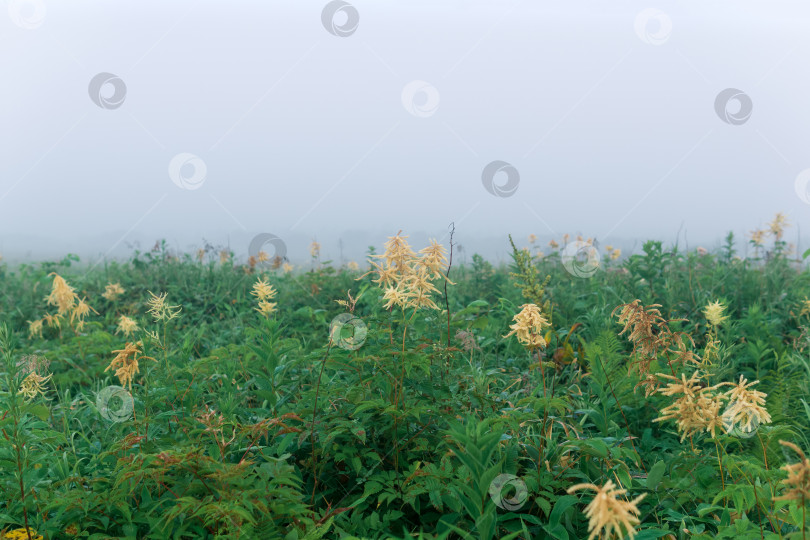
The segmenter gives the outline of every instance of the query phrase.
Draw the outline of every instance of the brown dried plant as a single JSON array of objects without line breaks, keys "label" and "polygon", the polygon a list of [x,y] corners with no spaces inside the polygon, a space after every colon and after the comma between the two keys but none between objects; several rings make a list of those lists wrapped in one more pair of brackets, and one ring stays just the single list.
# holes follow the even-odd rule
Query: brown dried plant
[{"label": "brown dried plant", "polygon": [[788,472],[788,477],[782,481],[789,489],[781,496],[773,498],[779,500],[798,501],[803,506],[806,501],[810,498],[810,462],[802,450],[795,444],[787,441],[779,440],[781,445],[791,449],[799,455],[800,461],[796,463],[786,465],[781,468]]},{"label": "brown dried plant", "polygon": [[135,343],[126,342],[124,349],[111,351],[118,354],[110,363],[108,367],[104,370],[105,372],[111,369],[115,369],[115,374],[119,379],[122,385],[131,390],[132,382],[135,374],[139,373],[139,360],[155,360],[154,358],[146,356],[140,356],[143,343],[139,341]]},{"label": "brown dried plant", "polygon": [[642,305],[639,299],[632,302],[619,305],[612,311],[611,316],[615,315],[617,311],[621,310],[618,316],[618,322],[625,325],[618,335],[629,331],[627,338],[633,345],[632,358],[630,372],[636,370],[642,379],[646,378],[650,371],[650,365],[661,353],[666,355],[668,365],[698,363],[699,359],[686,345],[687,340],[693,346],[694,342],[689,334],[682,332],[673,332],[668,325],[672,322],[681,321],[686,319],[665,319],[660,312],[661,304]]}]

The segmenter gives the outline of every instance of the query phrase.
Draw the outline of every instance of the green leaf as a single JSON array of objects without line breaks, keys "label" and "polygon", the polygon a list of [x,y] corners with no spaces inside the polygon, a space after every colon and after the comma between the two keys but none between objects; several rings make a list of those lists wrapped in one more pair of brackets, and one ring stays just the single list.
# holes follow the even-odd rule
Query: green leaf
[{"label": "green leaf", "polygon": [[638,532],[635,536],[635,540],[651,540],[659,538],[672,533],[672,531],[660,529],[647,529]]},{"label": "green leaf", "polygon": [[571,495],[566,495],[559,498],[555,504],[553,509],[549,518],[549,523],[552,528],[560,524],[563,514],[567,509],[576,504],[580,500],[576,497]]},{"label": "green leaf", "polygon": [[26,411],[31,414],[43,421],[46,421],[50,416],[50,411],[48,407],[44,405],[40,404],[31,404],[26,407]]},{"label": "green leaf", "polygon": [[663,460],[659,461],[649,470],[646,481],[646,487],[651,490],[655,490],[663,477],[666,470],[666,464]]}]

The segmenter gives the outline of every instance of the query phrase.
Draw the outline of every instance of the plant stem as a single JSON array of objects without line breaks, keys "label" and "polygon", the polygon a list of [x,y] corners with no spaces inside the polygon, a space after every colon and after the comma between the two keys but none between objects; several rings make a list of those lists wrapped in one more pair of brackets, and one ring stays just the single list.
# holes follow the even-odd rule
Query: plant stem
[{"label": "plant stem", "polygon": [[623,411],[621,403],[614,390],[608,373],[603,364],[600,356],[596,355],[598,360],[607,380],[610,391],[617,403],[618,409],[624,420],[627,430],[630,443],[633,450],[636,454],[640,465],[646,474],[647,470],[640,454],[637,450],[633,442],[633,438],[628,421]]},{"label": "plant stem", "polygon": [[315,492],[318,484],[316,447],[315,446],[314,428],[318,406],[319,391],[326,361],[331,350],[332,342],[330,338],[328,347],[321,364],[320,370],[316,386],[316,390],[315,401],[313,407],[313,415],[310,430],[311,434],[311,438],[313,469],[313,490],[311,498],[311,505],[314,505]]}]

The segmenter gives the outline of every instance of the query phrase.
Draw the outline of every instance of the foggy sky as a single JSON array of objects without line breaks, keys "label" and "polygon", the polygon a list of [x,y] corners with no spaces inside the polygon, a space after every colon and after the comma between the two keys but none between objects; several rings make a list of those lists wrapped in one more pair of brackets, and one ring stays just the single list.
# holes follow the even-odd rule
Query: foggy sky
[{"label": "foggy sky", "polygon": [[[0,19],[0,253],[10,259],[52,257],[73,251],[91,259],[127,255],[133,242],[147,249],[160,237],[178,249],[193,250],[205,239],[246,256],[250,240],[260,232],[282,237],[292,260],[307,260],[309,240],[322,242],[324,257],[338,258],[340,239],[345,258],[359,260],[368,247],[401,230],[412,234],[417,248],[431,237],[444,240],[451,221],[466,252],[505,257],[508,232],[521,242],[532,232],[544,243],[567,232],[638,251],[642,239],[657,238],[713,248],[730,229],[745,243],[747,231],[763,226],[780,210],[789,216],[788,242],[810,228],[809,207],[796,190],[797,176],[809,167],[810,5],[800,1],[675,2],[510,0],[498,1],[406,1],[356,0],[333,20],[339,30],[355,9],[360,21],[344,38],[329,32],[322,19],[325,1],[104,1],[6,0]],[[513,196],[493,196],[482,184],[482,170],[496,159],[512,165],[520,180]],[[722,120],[715,108],[716,96],[728,88],[740,89],[753,103],[750,118],[735,125]],[[177,186],[170,176],[170,163],[177,154],[194,154],[205,164],[205,177],[193,190]],[[114,95],[112,85],[103,86],[94,99],[124,98],[107,109],[93,101],[90,83],[100,73],[114,74],[126,85],[126,94]],[[196,171],[188,164],[180,170],[186,179]],[[406,88],[422,89],[408,100]],[[736,101],[725,110],[734,117]]]}]

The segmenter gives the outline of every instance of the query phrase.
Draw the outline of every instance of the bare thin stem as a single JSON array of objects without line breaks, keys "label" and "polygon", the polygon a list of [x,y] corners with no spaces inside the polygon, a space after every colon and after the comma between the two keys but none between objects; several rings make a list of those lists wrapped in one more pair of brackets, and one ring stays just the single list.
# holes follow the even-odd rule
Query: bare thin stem
[{"label": "bare thin stem", "polygon": [[322,361],[317,383],[316,390],[315,401],[313,407],[313,415],[310,429],[311,435],[313,478],[313,490],[311,498],[311,505],[314,505],[315,492],[318,484],[317,467],[317,459],[314,434],[314,428],[318,407],[319,392],[326,361],[331,350],[332,342],[330,338],[327,350]]}]

